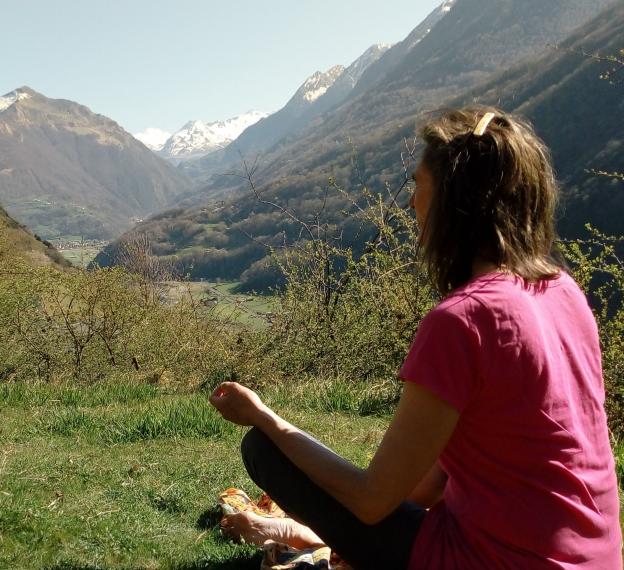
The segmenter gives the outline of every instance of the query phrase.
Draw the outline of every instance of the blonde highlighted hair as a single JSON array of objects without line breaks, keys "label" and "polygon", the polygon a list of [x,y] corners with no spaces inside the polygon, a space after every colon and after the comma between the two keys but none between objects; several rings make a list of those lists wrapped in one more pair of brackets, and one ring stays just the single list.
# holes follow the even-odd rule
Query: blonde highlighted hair
[{"label": "blonde highlighted hair", "polygon": [[424,257],[431,275],[440,292],[445,294],[470,280],[475,260],[492,263],[531,282],[558,276],[562,264],[554,248],[555,238],[554,216],[558,199],[558,189],[548,149],[529,124],[498,109],[487,107],[470,107],[442,112],[421,129],[421,136],[426,145],[422,160],[434,179],[434,192],[423,230]]}]

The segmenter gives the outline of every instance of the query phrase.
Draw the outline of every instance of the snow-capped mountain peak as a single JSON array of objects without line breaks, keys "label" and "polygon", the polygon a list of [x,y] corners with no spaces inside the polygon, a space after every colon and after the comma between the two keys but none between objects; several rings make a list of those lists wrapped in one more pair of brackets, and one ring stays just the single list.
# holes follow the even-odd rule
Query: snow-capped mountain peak
[{"label": "snow-capped mountain peak", "polygon": [[156,128],[148,128],[141,132],[132,135],[151,150],[154,151],[160,151],[171,135],[169,132]]},{"label": "snow-capped mountain peak", "polygon": [[10,107],[15,103],[21,100],[30,98],[32,96],[26,91],[21,89],[17,89],[1,97],[0,98],[0,112],[4,111]]},{"label": "snow-capped mountain peak", "polygon": [[224,147],[237,138],[245,129],[266,117],[267,113],[256,111],[250,111],[227,120],[208,123],[200,120],[192,120],[188,122],[178,131],[169,137],[160,149],[160,154],[167,158],[178,161],[205,155]]},{"label": "snow-capped mountain peak", "polygon": [[326,93],[327,89],[328,90],[346,69],[341,65],[337,65],[325,72],[317,71],[304,82],[295,94],[291,101],[301,104],[310,104]]}]

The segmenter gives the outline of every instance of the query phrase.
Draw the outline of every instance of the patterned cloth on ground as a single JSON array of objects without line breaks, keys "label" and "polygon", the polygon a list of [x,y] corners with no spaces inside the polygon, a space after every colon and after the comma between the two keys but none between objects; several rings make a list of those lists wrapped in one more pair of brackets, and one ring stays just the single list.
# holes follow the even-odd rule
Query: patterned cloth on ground
[{"label": "patterned cloth on ground", "polygon": [[[321,546],[300,550],[272,541],[267,541],[263,546],[263,557],[260,570],[351,570],[328,546]],[[242,490],[234,488],[228,488],[219,495],[219,504],[224,515],[234,514],[238,512],[253,512],[259,516],[285,518],[288,516],[284,512],[267,494],[263,494],[259,501],[255,502]]]}]

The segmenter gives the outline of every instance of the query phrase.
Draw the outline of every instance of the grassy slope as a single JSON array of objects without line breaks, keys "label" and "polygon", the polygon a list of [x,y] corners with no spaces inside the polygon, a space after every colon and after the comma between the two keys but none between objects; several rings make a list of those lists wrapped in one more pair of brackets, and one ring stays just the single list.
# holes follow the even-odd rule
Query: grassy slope
[{"label": "grassy slope", "polygon": [[[256,491],[242,467],[237,448],[245,430],[229,425],[217,417],[203,395],[167,394],[150,385],[116,385],[97,385],[92,388],[14,385],[0,385],[0,413],[3,418],[0,446],[0,568],[64,570],[126,569],[227,570],[256,569],[259,565],[256,549],[224,540],[218,531],[219,511],[215,508],[217,493],[228,486],[242,487],[252,493]],[[349,390],[332,385],[298,393],[289,390],[265,394],[266,399],[289,419],[309,431],[357,464],[364,465],[381,439],[388,417],[362,417],[353,413],[361,396],[361,386]],[[620,461],[624,460],[624,450],[619,449]]]},{"label": "grassy slope", "polygon": [[[235,570],[260,566],[254,549],[224,541],[218,531],[219,512],[215,508],[217,492],[232,485],[255,491],[241,465],[237,447],[245,430],[228,425],[217,417],[203,395],[165,395],[152,386],[97,386],[88,389],[5,385],[0,388],[0,413],[3,418],[0,443],[0,567],[37,569],[156,568],[184,570],[206,568]],[[344,407],[345,400],[328,393],[304,404],[318,409],[284,408],[285,394],[269,396],[282,413],[358,463],[363,464],[380,438],[387,420],[372,417],[364,418],[326,410]]]},{"label": "grassy slope", "polygon": [[0,207],[0,256],[8,255],[15,258],[21,258],[35,265],[46,265],[69,266],[69,262],[65,261],[58,251],[51,246],[47,245],[33,236],[27,229],[19,224],[8,215],[4,209]]}]

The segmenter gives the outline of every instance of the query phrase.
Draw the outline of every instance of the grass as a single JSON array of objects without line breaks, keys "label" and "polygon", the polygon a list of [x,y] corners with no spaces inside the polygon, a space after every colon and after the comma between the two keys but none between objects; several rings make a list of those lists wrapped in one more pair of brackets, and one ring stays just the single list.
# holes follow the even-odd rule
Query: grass
[{"label": "grass", "polygon": [[[0,429],[0,568],[55,570],[169,569],[174,570],[254,570],[260,567],[257,548],[232,543],[222,537],[218,529],[220,514],[215,502],[219,491],[232,485],[257,493],[242,466],[238,450],[245,429],[222,421],[207,402],[207,393],[173,393],[149,384],[103,383],[94,385],[0,384],[0,414],[3,419]],[[372,387],[344,382],[317,382],[313,385],[275,386],[264,391],[263,398],[289,420],[307,430],[357,464],[366,465],[382,437],[397,396],[397,383]],[[614,446],[620,474],[624,468],[624,446]]]},{"label": "grass", "polygon": [[37,198],[16,198],[8,201],[5,205],[36,234],[45,239],[53,239],[59,236],[71,234],[81,235],[100,228],[105,220],[102,213],[87,209],[76,204],[56,202],[54,197],[42,195]]},{"label": "grass", "polygon": [[[242,487],[252,493],[256,490],[244,471],[237,449],[245,430],[222,421],[206,402],[206,394],[171,394],[149,385],[101,384],[93,387],[7,384],[0,386],[0,410],[3,420],[0,430],[0,568],[64,570],[109,569],[163,569],[190,570],[202,568],[240,570],[260,567],[256,549],[224,540],[218,531],[219,511],[215,507],[218,491],[230,486]],[[358,401],[353,395],[334,397],[328,388],[309,400],[283,389],[267,392],[264,397],[292,421],[303,427],[360,465],[366,462],[382,436],[387,418],[346,414],[341,409],[354,409]],[[299,401],[296,406],[285,404],[293,397]]]}]

